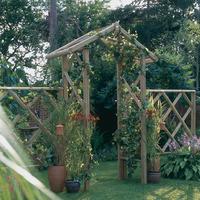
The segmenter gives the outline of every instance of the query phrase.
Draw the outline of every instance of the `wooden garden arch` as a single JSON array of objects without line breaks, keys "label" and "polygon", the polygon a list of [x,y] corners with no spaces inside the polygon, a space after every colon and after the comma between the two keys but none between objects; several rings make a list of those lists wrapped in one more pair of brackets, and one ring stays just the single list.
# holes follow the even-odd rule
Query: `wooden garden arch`
[{"label": "wooden garden arch", "polygon": [[[147,161],[146,138],[146,115],[145,106],[147,92],[154,94],[154,102],[164,99],[168,104],[168,108],[162,117],[164,122],[169,117],[170,113],[174,113],[178,120],[177,125],[173,131],[170,131],[165,125],[165,131],[168,137],[168,141],[162,147],[157,146],[161,153],[165,153],[171,140],[176,142],[175,136],[182,126],[186,134],[191,135],[196,133],[196,90],[159,90],[161,89],[154,90],[146,88],[146,64],[158,61],[157,56],[150,51],[119,25],[119,21],[97,31],[92,31],[59,48],[47,55],[48,60],[49,59],[61,57],[62,61],[62,72],[63,86],[59,88],[45,87],[0,87],[0,91],[4,91],[0,95],[0,101],[9,94],[17,101],[19,105],[27,111],[32,119],[35,121],[39,128],[38,130],[34,131],[33,135],[28,142],[30,146],[42,131],[52,137],[52,135],[48,129],[30,109],[31,105],[37,100],[36,96],[30,104],[25,104],[15,91],[18,90],[42,91],[44,95],[48,97],[52,105],[56,107],[56,103],[51,95],[47,91],[55,90],[62,94],[67,101],[69,97],[69,87],[72,91],[72,95],[76,97],[82,108],[86,120],[90,113],[90,95],[89,88],[90,90],[89,72],[89,50],[86,46],[100,39],[110,33],[115,32],[122,35],[130,42],[132,43],[141,50],[141,57],[140,61],[141,67],[141,71],[138,77],[134,82],[134,86],[139,86],[140,90],[140,98],[132,91],[131,87],[122,75],[122,67],[123,63],[119,61],[116,66],[117,82],[117,117],[118,119],[117,128],[120,129],[122,125],[120,120],[121,114],[119,111],[120,103],[122,99],[121,91],[123,84],[127,88],[129,93],[141,112],[141,182],[146,185],[147,181]],[[83,84],[83,97],[80,96],[77,89],[68,73],[70,68],[71,62],[70,60],[71,56],[76,56],[79,64],[83,66],[82,70]],[[119,179],[123,179],[127,177],[126,166],[126,159],[118,146]],[[188,108],[182,117],[179,112],[175,107],[180,98],[184,98],[188,104]],[[172,102],[167,94],[172,92],[177,94],[176,98]],[[21,118],[19,113],[13,120],[14,125]],[[190,114],[191,118],[191,122],[189,126],[185,121]],[[86,130],[89,126],[89,121],[85,120],[84,125]],[[76,52],[81,52],[83,56],[83,60],[82,61]]]},{"label": "wooden garden arch", "polygon": [[[68,84],[72,88],[74,93],[79,101],[83,106],[83,111],[86,117],[86,119],[90,112],[90,105],[89,82],[89,78],[88,69],[87,65],[89,64],[89,51],[86,46],[94,42],[104,36],[110,33],[115,32],[122,34],[127,40],[133,43],[143,52],[149,56],[148,61],[149,62],[157,61],[158,59],[154,54],[133,37],[119,25],[119,21],[97,31],[93,31],[86,34],[78,38],[54,51],[47,55],[47,58],[50,59],[58,57],[62,57],[63,64],[62,71],[64,95],[67,100],[68,93]],[[68,73],[70,66],[70,62],[69,55],[75,54],[77,56],[77,51],[82,52],[84,65],[83,70],[83,99],[79,96]],[[146,123],[145,110],[143,110],[141,117],[141,132],[142,136],[141,145],[141,160],[142,174],[141,179],[142,183],[146,183],[147,179],[146,148]],[[146,100],[146,93],[145,60],[146,58],[143,56],[141,59],[141,66],[142,64],[141,70],[142,72],[138,79],[138,83],[140,79],[141,97],[141,102],[139,102],[136,96],[131,92],[133,96],[136,103],[143,105]],[[121,100],[121,96],[122,78],[122,63],[118,62],[116,67],[117,75],[117,111],[118,121],[117,126],[119,130],[121,128],[120,115],[119,108]],[[123,180],[126,176],[126,164],[119,147],[118,149],[119,171],[119,178]],[[85,128],[89,127],[89,122],[86,121]],[[124,80],[127,85],[128,83]]]}]

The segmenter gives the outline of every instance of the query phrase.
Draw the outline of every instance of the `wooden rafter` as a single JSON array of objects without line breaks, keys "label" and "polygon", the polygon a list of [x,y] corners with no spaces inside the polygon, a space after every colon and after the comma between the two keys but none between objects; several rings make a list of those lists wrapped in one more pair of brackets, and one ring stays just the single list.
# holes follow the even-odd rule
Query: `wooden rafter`
[{"label": "wooden rafter", "polygon": [[[67,48],[62,49],[64,48],[61,47],[59,51],[55,51],[51,53],[46,56],[47,58],[48,59],[57,57],[62,56],[67,54],[72,53],[76,51],[81,49],[87,45],[95,41],[101,37],[113,31],[119,26],[119,22],[116,22],[100,31],[94,32],[94,35],[92,31],[91,34],[91,36],[86,38],[87,39],[82,40]],[[67,46],[66,44],[65,47]]]}]

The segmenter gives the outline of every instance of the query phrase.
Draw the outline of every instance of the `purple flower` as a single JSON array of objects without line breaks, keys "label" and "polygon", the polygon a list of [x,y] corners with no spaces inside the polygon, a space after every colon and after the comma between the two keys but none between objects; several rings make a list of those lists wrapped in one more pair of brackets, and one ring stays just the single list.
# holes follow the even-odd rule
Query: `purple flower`
[{"label": "purple flower", "polygon": [[178,147],[177,142],[173,141],[171,141],[169,145],[170,152],[171,151],[176,151],[177,150],[179,146]]}]

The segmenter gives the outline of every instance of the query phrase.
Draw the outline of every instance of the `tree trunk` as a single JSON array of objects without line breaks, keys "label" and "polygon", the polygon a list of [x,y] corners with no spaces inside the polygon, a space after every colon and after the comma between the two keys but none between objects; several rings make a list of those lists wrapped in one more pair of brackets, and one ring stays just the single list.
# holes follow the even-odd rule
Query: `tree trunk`
[{"label": "tree trunk", "polygon": [[49,17],[49,36],[50,48],[50,52],[51,52],[57,48],[57,32],[58,28],[57,21],[57,15],[56,0],[50,0]]}]

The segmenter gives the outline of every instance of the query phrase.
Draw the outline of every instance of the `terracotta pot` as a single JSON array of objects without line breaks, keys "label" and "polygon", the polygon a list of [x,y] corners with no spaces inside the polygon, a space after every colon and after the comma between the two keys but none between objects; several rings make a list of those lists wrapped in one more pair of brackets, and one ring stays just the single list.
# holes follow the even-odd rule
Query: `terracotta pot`
[{"label": "terracotta pot", "polygon": [[66,171],[65,166],[52,166],[48,168],[48,175],[49,185],[51,190],[56,193],[63,192],[64,186],[64,182],[66,178]]},{"label": "terracotta pot", "polygon": [[60,124],[56,125],[56,135],[58,136],[62,136],[64,133],[64,125]]},{"label": "terracotta pot", "polygon": [[79,192],[80,188],[80,182],[77,180],[66,180],[65,182],[65,186],[68,193],[75,193]]},{"label": "terracotta pot", "polygon": [[159,156],[153,159],[149,160],[148,159],[147,166],[148,171],[155,172],[160,172],[160,157]]},{"label": "terracotta pot", "polygon": [[150,183],[159,183],[160,181],[161,173],[160,172],[156,172],[148,171],[147,176],[147,182]]}]

